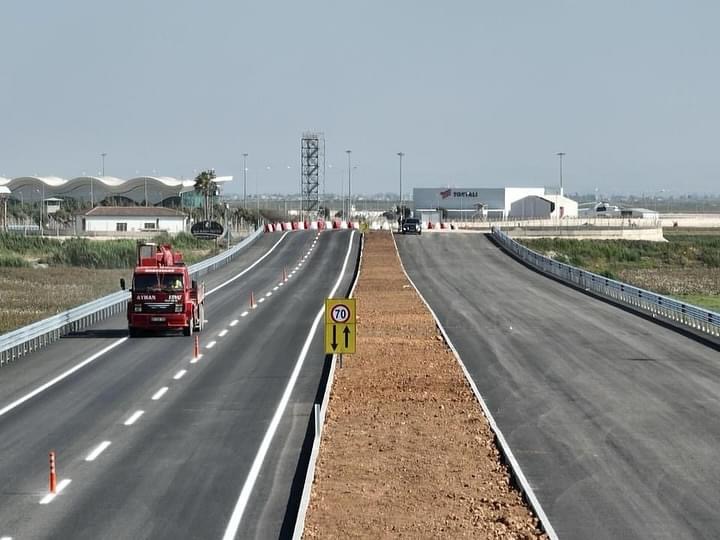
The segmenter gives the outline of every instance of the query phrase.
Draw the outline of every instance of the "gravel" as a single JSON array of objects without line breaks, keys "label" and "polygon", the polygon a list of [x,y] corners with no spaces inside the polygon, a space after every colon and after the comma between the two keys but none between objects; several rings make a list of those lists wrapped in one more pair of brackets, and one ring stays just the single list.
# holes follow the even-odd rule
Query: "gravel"
[{"label": "gravel", "polygon": [[457,362],[439,334],[431,316],[401,270],[390,232],[367,232],[363,262],[357,290],[358,320],[357,354],[345,357],[344,367],[336,370],[304,532],[304,538],[545,538],[535,518],[513,485],[501,459],[488,423]]}]

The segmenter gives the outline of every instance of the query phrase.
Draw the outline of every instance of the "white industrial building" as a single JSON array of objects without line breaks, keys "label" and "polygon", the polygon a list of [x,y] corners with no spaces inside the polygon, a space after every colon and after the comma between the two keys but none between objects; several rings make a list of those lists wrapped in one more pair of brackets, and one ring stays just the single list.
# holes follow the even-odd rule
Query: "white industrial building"
[{"label": "white industrial building", "polygon": [[162,207],[116,207],[98,206],[87,211],[76,215],[77,230],[92,233],[121,233],[152,231],[175,233],[186,231],[188,219],[186,215],[174,210]]},{"label": "white industrial building", "polygon": [[547,194],[542,196],[530,195],[517,200],[512,203],[508,217],[515,219],[559,219],[567,217],[578,217],[578,203],[564,196],[555,194]]},{"label": "white industrial building", "polygon": [[459,220],[483,218],[490,219],[500,219],[508,217],[513,203],[525,197],[532,196],[545,197],[545,188],[529,187],[479,188],[444,188],[413,188],[413,199],[416,216],[426,221],[425,217],[438,216],[441,211],[447,213],[448,219]]}]

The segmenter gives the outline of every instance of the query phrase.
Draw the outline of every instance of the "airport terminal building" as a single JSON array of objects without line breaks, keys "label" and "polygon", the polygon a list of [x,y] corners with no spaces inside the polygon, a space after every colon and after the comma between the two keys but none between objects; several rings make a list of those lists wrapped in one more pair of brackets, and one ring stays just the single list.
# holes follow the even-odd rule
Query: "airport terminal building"
[{"label": "airport terminal building", "polygon": [[545,188],[527,187],[481,188],[453,188],[442,187],[438,188],[413,188],[413,199],[416,216],[424,220],[438,220],[438,216],[442,213],[446,213],[448,219],[452,220],[489,219],[501,219],[509,217],[513,203],[529,196],[544,197],[546,192]]}]

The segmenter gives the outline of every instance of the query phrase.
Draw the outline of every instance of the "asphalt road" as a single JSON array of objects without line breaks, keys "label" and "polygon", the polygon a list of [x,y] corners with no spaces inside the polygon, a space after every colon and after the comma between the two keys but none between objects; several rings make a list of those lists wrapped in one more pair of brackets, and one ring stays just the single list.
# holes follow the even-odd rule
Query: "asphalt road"
[{"label": "asphalt road", "polygon": [[[276,538],[280,535],[301,446],[325,359],[321,331],[315,332],[296,380],[291,376],[323,301],[339,278],[338,296],[349,291],[360,239],[350,231],[326,231],[316,239],[316,230],[287,233],[266,234],[231,264],[203,277],[210,294],[206,301],[206,326],[201,335],[201,359],[192,363],[193,339],[175,335],[127,339],[125,317],[118,317],[38,351],[0,372],[0,538],[159,538],[222,538],[241,493],[272,420],[291,379],[296,381],[245,505],[236,538]],[[72,480],[50,503],[40,504],[48,490],[48,451],[57,453],[58,480]],[[4,409],[41,385],[110,346],[112,348],[66,378],[11,409]],[[229,281],[270,251],[263,260],[238,279]],[[247,309],[251,290],[259,302],[257,309]],[[85,459],[95,448],[103,449],[92,462]],[[292,277],[280,287],[284,267]],[[343,263],[350,249],[349,263],[340,277]]]},{"label": "asphalt road", "polygon": [[687,337],[539,275],[510,258],[481,234],[438,234],[395,238],[406,270],[441,321],[514,452],[560,539],[715,539],[720,537],[720,353]]}]

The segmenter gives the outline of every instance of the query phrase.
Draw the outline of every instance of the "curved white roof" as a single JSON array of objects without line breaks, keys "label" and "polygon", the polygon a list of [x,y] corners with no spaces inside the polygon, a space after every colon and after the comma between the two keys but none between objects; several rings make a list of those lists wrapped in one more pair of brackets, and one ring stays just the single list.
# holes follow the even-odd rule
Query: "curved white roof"
[{"label": "curved white roof", "polygon": [[[160,199],[171,196],[177,196],[180,192],[193,192],[195,183],[194,179],[179,179],[174,177],[160,176],[143,176],[127,179],[122,179],[110,176],[82,176],[68,179],[52,176],[24,176],[9,179],[0,177],[0,186],[5,186],[12,192],[19,192],[31,198],[36,189],[42,189],[46,196],[54,195],[74,197],[87,197],[91,189],[99,196],[116,195],[122,195],[132,199],[142,200],[147,185],[148,198]],[[223,184],[233,180],[233,176],[221,176],[214,179],[217,184]],[[31,191],[23,193],[27,188]]]}]

